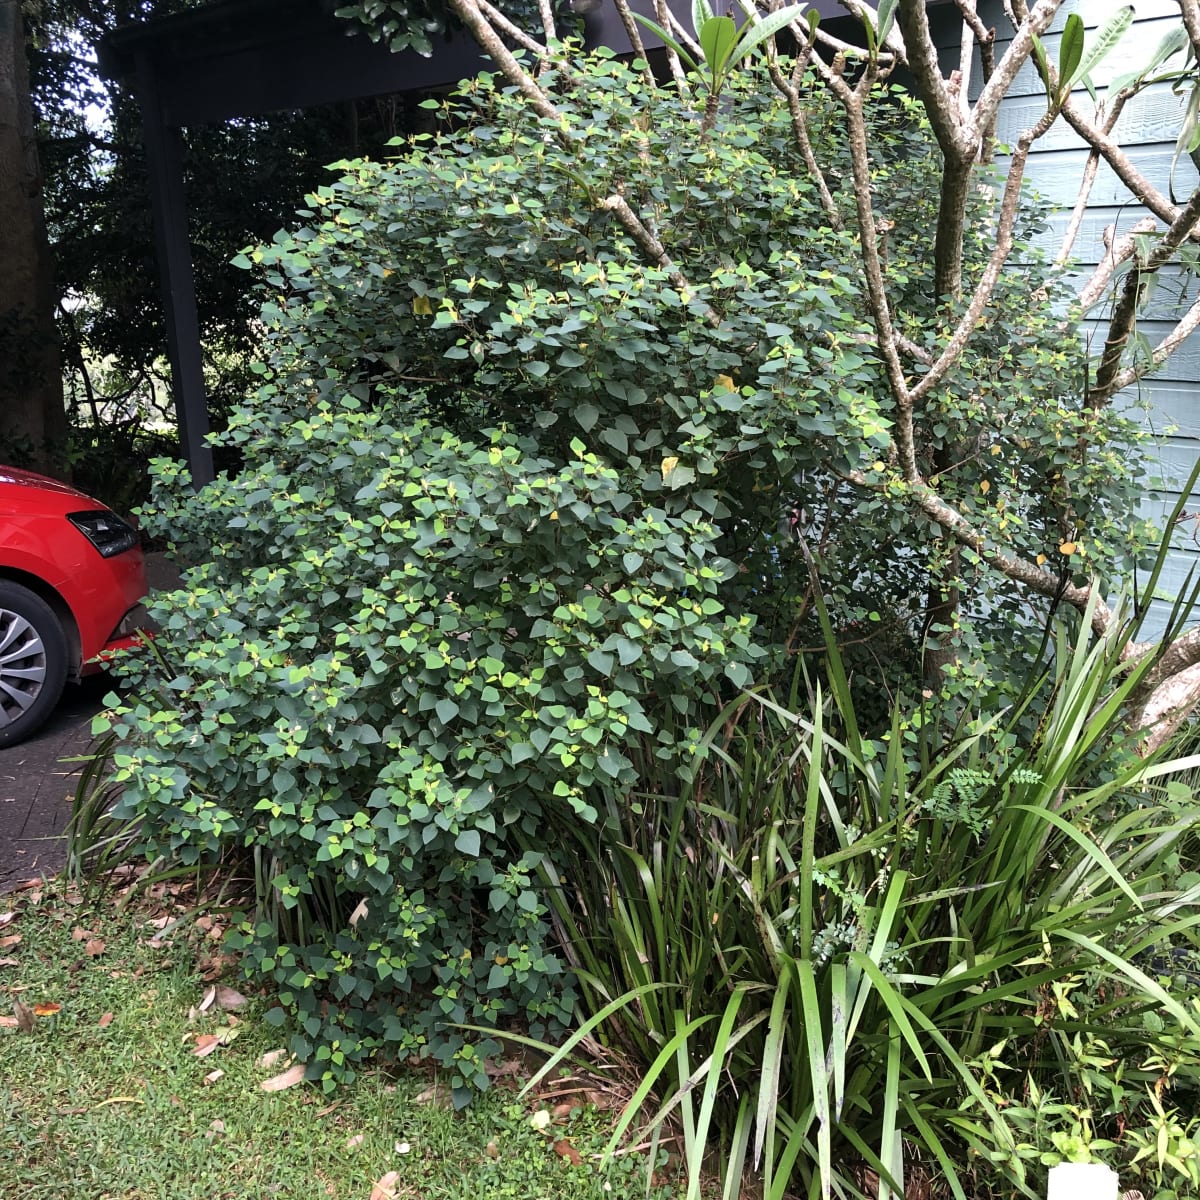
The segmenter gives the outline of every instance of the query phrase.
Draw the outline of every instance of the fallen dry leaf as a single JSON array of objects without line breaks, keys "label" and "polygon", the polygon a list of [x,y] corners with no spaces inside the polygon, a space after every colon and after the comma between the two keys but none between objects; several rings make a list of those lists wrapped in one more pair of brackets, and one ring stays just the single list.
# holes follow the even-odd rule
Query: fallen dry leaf
[{"label": "fallen dry leaf", "polygon": [[498,1144],[494,1141],[489,1141],[485,1148],[485,1152],[488,1157],[492,1159],[498,1159],[500,1154]]},{"label": "fallen dry leaf", "polygon": [[206,982],[212,982],[219,978],[225,971],[237,965],[237,959],[232,955],[218,952],[206,958],[198,959],[197,968],[201,978]]},{"label": "fallen dry leaf", "polygon": [[400,1175],[398,1171],[393,1170],[388,1172],[379,1178],[374,1184],[371,1191],[369,1200],[396,1200],[397,1194],[396,1189],[399,1183]]},{"label": "fallen dry leaf", "polygon": [[249,1001],[242,993],[231,987],[218,985],[215,989],[215,1000],[217,1007],[228,1013],[239,1012],[248,1007]]},{"label": "fallen dry leaf", "polygon": [[114,1018],[114,1014],[111,1012],[106,1012],[99,1018],[98,1022],[99,1028],[106,1028],[110,1025]]},{"label": "fallen dry leaf", "polygon": [[484,1066],[485,1071],[489,1078],[494,1079],[509,1077],[519,1077],[524,1073],[525,1067],[519,1060],[512,1058],[496,1062],[490,1059],[485,1059]]},{"label": "fallen dry leaf", "polygon": [[15,911],[7,911],[9,912],[0,913],[0,928],[2,928],[13,922],[16,918],[17,914]]},{"label": "fallen dry leaf", "polygon": [[553,1143],[553,1149],[556,1154],[575,1165],[580,1165],[583,1161],[580,1153],[573,1145],[569,1139],[561,1138]]},{"label": "fallen dry leaf", "polygon": [[194,1013],[204,1013],[211,1007],[215,1000],[216,992],[216,986],[211,986],[206,992],[199,1005],[194,1009],[190,1010],[189,1017]]},{"label": "fallen dry leaf", "polygon": [[355,928],[360,920],[367,916],[369,912],[368,900],[365,897],[360,900],[358,904],[350,915],[349,922],[351,928]]},{"label": "fallen dry leaf", "polygon": [[419,1104],[429,1104],[435,1107],[444,1108],[452,1107],[452,1096],[449,1088],[443,1081],[437,1081],[416,1096],[415,1102]]},{"label": "fallen dry leaf", "polygon": [[14,1003],[14,1010],[16,1027],[23,1032],[32,1033],[35,1023],[35,1012],[18,999]]},{"label": "fallen dry leaf", "polygon": [[204,1085],[210,1085],[215,1083],[222,1078],[225,1073],[222,1069],[215,1069],[204,1076],[202,1081]]},{"label": "fallen dry leaf", "polygon": [[208,1130],[205,1135],[206,1139],[211,1140],[217,1136],[225,1133],[225,1123],[218,1118],[211,1122]]},{"label": "fallen dry leaf", "polygon": [[358,1133],[347,1139],[345,1146],[348,1150],[354,1148],[362,1144],[364,1140],[364,1136],[362,1133]]},{"label": "fallen dry leaf", "polygon": [[242,1030],[227,1028],[212,1034],[202,1034],[196,1035],[196,1046],[192,1054],[197,1057],[205,1057],[211,1054],[221,1046],[227,1045],[237,1037]]},{"label": "fallen dry leaf", "polygon": [[18,966],[21,964],[17,958],[5,957],[0,959],[0,967]]},{"label": "fallen dry leaf", "polygon": [[62,1008],[61,1003],[49,1002],[34,1004],[33,1011],[34,1015],[40,1017],[52,1016],[60,1012]]},{"label": "fallen dry leaf", "polygon": [[256,1066],[260,1069],[270,1069],[274,1067],[283,1060],[289,1057],[287,1050],[282,1048],[264,1053],[257,1061]]},{"label": "fallen dry leaf", "polygon": [[18,1028],[18,1018],[14,1016],[0,1016],[0,1028]]},{"label": "fallen dry leaf", "polygon": [[71,939],[78,942],[84,941],[94,936],[92,932],[77,925],[72,931]]},{"label": "fallen dry leaf", "polygon": [[106,949],[106,944],[104,940],[99,938],[93,938],[88,940],[84,947],[84,953],[91,957],[97,957],[103,954]]},{"label": "fallen dry leaf", "polygon": [[305,1075],[305,1066],[301,1063],[296,1063],[285,1071],[262,1082],[259,1087],[264,1091],[273,1092],[282,1091],[303,1082]]},{"label": "fallen dry leaf", "polygon": [[22,935],[18,934],[12,934],[0,938],[0,949],[7,949],[15,946],[21,943],[22,939]]},{"label": "fallen dry leaf", "polygon": [[560,1120],[569,1116],[578,1106],[570,1102],[561,1102],[553,1107],[551,1111],[552,1115],[555,1120]]}]

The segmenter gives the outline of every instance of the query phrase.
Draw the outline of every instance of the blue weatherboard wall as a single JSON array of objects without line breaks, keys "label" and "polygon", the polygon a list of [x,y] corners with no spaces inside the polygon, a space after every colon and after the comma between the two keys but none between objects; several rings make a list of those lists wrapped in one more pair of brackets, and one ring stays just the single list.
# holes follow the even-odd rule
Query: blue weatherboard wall
[{"label": "blue weatherboard wall", "polygon": [[[1142,420],[1157,437],[1148,479],[1146,514],[1160,521],[1172,509],[1200,453],[1200,335],[1193,335],[1165,367],[1120,398],[1126,403],[1143,407]],[[1183,101],[1164,83],[1142,93],[1127,104],[1113,134],[1139,168],[1165,194],[1175,144],[1183,113]],[[1054,206],[1047,245],[1057,249],[1076,198],[1088,149],[1062,118],[1033,148],[1026,174],[1027,183]],[[1072,253],[1083,279],[1104,253],[1103,229],[1115,223],[1119,235],[1147,215],[1103,161],[1091,194],[1089,208]],[[1145,63],[1163,35],[1179,18],[1179,7],[1170,0],[1136,0],[1134,23],[1119,46],[1092,74],[1097,93],[1103,99],[1108,81]],[[1198,292],[1197,281],[1175,270],[1161,280],[1138,327],[1153,345],[1161,340]],[[1045,90],[1031,62],[1022,70],[1000,112],[998,141],[1010,143],[1045,112]],[[1171,594],[1181,588],[1190,568],[1200,569],[1200,521],[1193,519],[1174,531],[1171,557],[1161,587]],[[1057,62],[1059,38],[1069,12],[1078,12],[1089,31],[1106,22],[1122,5],[1116,0],[1067,0],[1044,39],[1050,61]],[[983,21],[998,30],[997,59],[1012,31],[1000,3],[987,0],[979,6]],[[1196,171],[1185,155],[1174,172],[1176,196],[1186,196],[1196,183]],[[1088,325],[1100,353],[1110,300],[1098,304]],[[957,32],[944,25],[938,32],[947,63],[957,59]],[[1076,97],[1089,113],[1093,102],[1082,88]],[[1200,494],[1187,507],[1200,514]],[[972,90],[980,84],[977,65]]]}]

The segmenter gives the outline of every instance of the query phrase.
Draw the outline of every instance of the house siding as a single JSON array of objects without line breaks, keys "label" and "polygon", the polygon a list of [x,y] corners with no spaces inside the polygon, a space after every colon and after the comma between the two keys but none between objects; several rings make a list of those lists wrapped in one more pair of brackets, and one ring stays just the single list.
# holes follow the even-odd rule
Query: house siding
[{"label": "house siding", "polygon": [[[1118,398],[1118,403],[1137,414],[1154,439],[1147,472],[1143,514],[1161,522],[1171,512],[1200,456],[1200,336],[1191,336],[1161,371]],[[1184,102],[1164,83],[1146,90],[1127,104],[1113,134],[1147,178],[1166,193]],[[1025,179],[1051,207],[1044,245],[1057,249],[1066,230],[1088,152],[1084,143],[1065,121],[1059,120],[1031,151]],[[1114,225],[1119,236],[1146,215],[1111,169],[1102,162],[1073,251],[1076,273],[1086,279],[1104,254],[1104,229]],[[1093,83],[1102,99],[1109,80],[1147,61],[1164,34],[1180,18],[1173,0],[1137,0],[1135,21],[1116,50],[1093,72]],[[1200,290],[1197,280],[1176,270],[1165,272],[1138,325],[1153,346],[1167,334]],[[1010,144],[1045,113],[1045,90],[1031,62],[1022,69],[1000,111],[997,127],[998,142]],[[1194,567],[1200,569],[1200,521],[1184,521],[1173,533],[1171,554],[1159,593],[1177,593]],[[1106,22],[1122,5],[1116,0],[1068,0],[1043,39],[1049,59],[1056,62],[1061,34],[1069,13],[1078,12],[1090,32]],[[955,19],[944,13],[934,30],[946,66],[957,65],[959,34]],[[1011,27],[998,0],[984,0],[979,9],[984,23],[997,29],[997,59],[1011,36]],[[1084,330],[1098,353],[1110,300],[1094,308]],[[1175,192],[1186,195],[1196,183],[1196,170],[1185,156],[1175,168]],[[973,93],[982,85],[977,60],[971,83]],[[1155,624],[1162,623],[1168,606],[1159,603]],[[1194,493],[1188,511],[1200,510],[1200,494]],[[1081,88],[1078,95],[1090,109],[1090,96]]]}]

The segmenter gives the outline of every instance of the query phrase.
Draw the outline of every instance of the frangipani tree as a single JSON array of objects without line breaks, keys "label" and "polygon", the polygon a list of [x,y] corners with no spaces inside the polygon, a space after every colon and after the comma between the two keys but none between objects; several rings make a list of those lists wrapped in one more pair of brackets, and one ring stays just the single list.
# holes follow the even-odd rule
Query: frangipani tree
[{"label": "frangipani tree", "polygon": [[[1063,0],[1005,3],[1012,38],[998,55],[996,31],[984,25],[976,0],[955,0],[964,27],[960,60],[948,71],[935,46],[923,0],[890,0],[876,9],[860,0],[845,0],[846,9],[861,19],[865,44],[857,47],[827,33],[798,6],[745,6],[742,28],[697,0],[691,31],[660,1],[654,22],[638,18],[626,0],[615,0],[635,49],[645,56],[638,29],[650,27],[664,44],[673,88],[695,105],[695,127],[677,129],[677,137],[720,143],[719,98],[731,70],[761,70],[788,108],[797,157],[820,196],[829,227],[849,230],[858,245],[870,332],[854,348],[878,365],[886,435],[873,463],[831,469],[860,499],[930,523],[946,550],[931,568],[923,624],[927,673],[934,677],[954,661],[964,559],[997,580],[1001,589],[1088,611],[1096,635],[1109,636],[1120,622],[1094,591],[1112,589],[1118,570],[1100,554],[1082,555],[1081,492],[1061,489],[1054,478],[1013,475],[1019,495],[972,503],[991,489],[976,467],[983,451],[1007,457],[1009,416],[996,407],[989,447],[930,432],[934,422],[955,424],[945,390],[969,384],[974,348],[996,335],[990,322],[1020,243],[1027,172],[1033,147],[1059,122],[1066,122],[1090,149],[1071,219],[1053,260],[1059,268],[1069,263],[1100,163],[1108,164],[1145,215],[1121,236],[1109,229],[1104,260],[1067,295],[1052,299],[1063,321],[1047,322],[1038,291],[1030,297],[1030,322],[1041,321],[1043,345],[1062,349],[1074,333],[1071,321],[1111,298],[1100,354],[1087,364],[1069,439],[1075,464],[1098,452],[1118,394],[1161,367],[1200,324],[1200,302],[1192,303],[1151,352],[1132,354],[1140,308],[1154,276],[1187,257],[1198,236],[1200,189],[1178,198],[1147,177],[1117,140],[1116,124],[1128,100],[1164,75],[1191,89],[1200,38],[1200,3],[1179,0],[1179,22],[1153,59],[1115,81],[1099,102],[1083,98],[1076,85],[1095,93],[1090,74],[1121,41],[1133,14],[1126,8],[1089,36],[1077,16],[1069,16],[1056,60],[1042,45]],[[932,275],[924,296],[912,296],[909,260],[888,254],[890,228],[868,135],[871,111],[884,101],[879,88],[902,67],[939,149],[936,215],[927,236]],[[525,58],[514,56],[505,40],[513,31],[484,0],[450,0],[453,9],[551,132],[570,142],[553,91],[572,70],[549,35],[543,46],[522,35]],[[1128,657],[1156,656],[1141,693],[1135,720],[1156,726],[1151,741],[1164,738],[1200,699],[1200,628],[1189,628],[1168,641],[1131,642]],[[608,164],[606,176],[588,176],[596,207],[613,215],[651,265],[665,268],[682,289],[696,291],[672,239],[672,216],[653,192],[626,187],[620,164]],[[996,178],[996,126],[1002,105],[1025,64],[1032,63],[1045,82],[1046,106],[1012,143]],[[815,90],[835,97],[844,121],[836,150],[846,161],[823,160],[810,135],[808,109]],[[1052,509],[1061,537],[1036,554],[1019,536],[1019,512],[1033,506]],[[853,182],[853,204],[837,199],[829,178],[847,163]],[[644,103],[650,121],[662,86],[646,67]],[[1195,141],[1195,90],[1179,135],[1182,150]],[[986,410],[996,399],[982,377],[970,403]],[[966,85],[978,60],[983,82],[974,96]],[[543,82],[537,63],[554,60],[554,81]],[[792,58],[784,59],[775,38],[786,31]],[[980,203],[981,187],[991,188],[995,203]],[[748,65],[757,50],[764,65]]]}]

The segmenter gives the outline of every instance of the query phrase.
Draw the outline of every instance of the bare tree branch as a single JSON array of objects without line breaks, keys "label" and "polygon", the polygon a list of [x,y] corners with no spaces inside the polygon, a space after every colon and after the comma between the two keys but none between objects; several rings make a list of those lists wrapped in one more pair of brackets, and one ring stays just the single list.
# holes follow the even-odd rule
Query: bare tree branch
[{"label": "bare tree branch", "polygon": [[[1063,242],[1055,259],[1056,265],[1062,266],[1069,258],[1088,208],[1091,194],[1097,174],[1101,155],[1099,150],[1094,147],[1090,151],[1081,180],[1077,197]],[[1131,93],[1122,91],[1115,99],[1102,127],[1104,134],[1110,136],[1124,108],[1126,100]]]},{"label": "bare tree branch", "polygon": [[1120,362],[1134,326],[1138,307],[1149,278],[1170,260],[1180,245],[1189,237],[1200,221],[1200,188],[1197,188],[1172,225],[1162,236],[1142,264],[1136,261],[1126,277],[1119,299],[1109,323],[1109,331],[1096,373],[1095,382],[1087,397],[1088,406],[1096,407],[1106,402],[1114,392],[1114,384],[1120,373]]},{"label": "bare tree branch", "polygon": [[481,11],[489,23],[500,33],[540,58],[547,54],[547,47],[538,42],[510,20],[498,9],[487,0],[476,0]]},{"label": "bare tree branch", "polygon": [[1168,361],[1186,339],[1200,327],[1200,299],[1196,300],[1175,326],[1155,347],[1146,363],[1129,367],[1118,373],[1111,382],[1108,389],[1108,398],[1146,376],[1152,374]]},{"label": "bare tree branch", "polygon": [[1101,298],[1118,266],[1129,259],[1136,250],[1139,235],[1153,232],[1158,226],[1155,217],[1147,216],[1138,221],[1119,242],[1115,242],[1115,225],[1107,226],[1103,235],[1106,252],[1086,284],[1079,292],[1078,301],[1082,311],[1086,312]]},{"label": "bare tree branch", "polygon": [[975,0],[955,0],[956,6],[963,18],[963,26],[960,39],[958,75],[959,79],[958,98],[960,116],[963,121],[969,120],[970,108],[970,85],[974,56],[974,49],[979,35],[973,28],[971,18],[975,18],[975,24],[981,25],[975,12]]},{"label": "bare tree branch", "polygon": [[1179,208],[1168,200],[1132,162],[1129,157],[1113,139],[1085,116],[1073,99],[1067,98],[1062,107],[1062,114],[1079,136],[1100,153],[1136,199],[1169,226],[1178,218]]},{"label": "bare tree branch", "polygon": [[830,191],[824,174],[817,160],[808,134],[806,117],[798,86],[813,53],[814,42],[796,28],[797,23],[793,23],[792,30],[798,40],[799,50],[790,78],[785,76],[774,53],[767,57],[769,75],[775,88],[786,100],[792,125],[793,135],[807,169],[816,184],[821,203],[833,229],[842,229],[842,216]]},{"label": "bare tree branch", "polygon": [[942,75],[936,48],[933,42],[924,0],[899,0],[896,12],[897,23],[901,28],[907,55],[907,62],[936,138],[945,158],[955,164],[970,158],[975,154],[976,141],[966,127],[955,98]]},{"label": "bare tree branch", "polygon": [[[598,207],[613,214],[650,261],[655,265],[666,271],[673,286],[682,293],[695,294],[695,290],[674,262],[663,244],[635,213],[620,193],[614,193],[602,200]],[[710,306],[705,304],[705,319],[713,326],[721,324],[719,316]]]},{"label": "bare tree branch", "polygon": [[1055,115],[1049,111],[1034,127],[1021,135],[1014,150],[1000,207],[995,234],[995,245],[966,310],[938,359],[912,390],[913,401],[918,400],[938,386],[958,360],[975,330],[991,298],[1013,245],[1013,230],[1020,207],[1022,182],[1030,148],[1052,125]]},{"label": "bare tree branch", "polygon": [[642,77],[647,88],[653,90],[657,85],[654,75],[649,65],[647,53],[641,36],[640,27],[634,16],[627,0],[614,0],[615,6],[636,57],[643,62]]},{"label": "bare tree branch", "polygon": [[[885,47],[899,64],[907,65],[906,49],[902,34],[894,22],[893,26],[884,42]],[[877,15],[874,7],[867,4],[860,0],[840,0],[842,7],[862,21],[875,23]]]},{"label": "bare tree branch", "polygon": [[981,143],[987,130],[993,126],[1001,104],[1021,68],[1032,54],[1033,40],[1048,28],[1063,0],[1039,0],[1017,25],[1013,38],[991,76],[985,84],[972,110],[972,133]]},{"label": "bare tree branch", "polygon": [[[702,51],[689,32],[681,27],[665,0],[655,0],[655,12],[658,23],[678,38],[681,45],[698,60],[702,57]],[[679,56],[671,45],[666,45],[665,50],[669,67],[681,96],[691,96],[692,89]]]},{"label": "bare tree branch", "polygon": [[505,76],[530,102],[538,113],[545,118],[557,122],[561,120],[561,115],[530,73],[524,68],[504,44],[479,7],[479,0],[449,0],[450,6],[476,38],[482,48],[495,62]]}]

